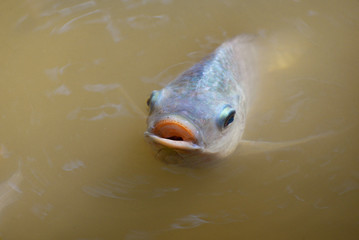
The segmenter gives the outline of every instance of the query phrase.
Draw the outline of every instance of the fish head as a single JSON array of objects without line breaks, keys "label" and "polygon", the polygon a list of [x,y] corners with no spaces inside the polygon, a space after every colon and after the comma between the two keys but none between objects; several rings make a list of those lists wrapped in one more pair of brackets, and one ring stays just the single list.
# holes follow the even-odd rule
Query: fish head
[{"label": "fish head", "polygon": [[170,84],[161,90],[153,92],[148,100],[149,114],[147,121],[148,128],[145,135],[151,144],[155,147],[158,157],[167,162],[179,162],[196,163],[225,157],[231,153],[236,147],[244,129],[245,109],[243,95],[238,94],[238,90],[225,93],[212,88],[205,88],[198,90],[188,89],[188,86],[181,86],[174,84]]}]

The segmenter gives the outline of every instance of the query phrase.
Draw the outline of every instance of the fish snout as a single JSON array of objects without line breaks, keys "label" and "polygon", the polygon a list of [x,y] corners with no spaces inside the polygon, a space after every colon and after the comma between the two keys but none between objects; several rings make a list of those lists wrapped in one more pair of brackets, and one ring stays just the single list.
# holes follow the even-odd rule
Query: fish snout
[{"label": "fish snout", "polygon": [[199,134],[197,128],[189,121],[181,117],[177,116],[168,116],[155,122],[147,134],[154,142],[168,148],[171,148],[177,150],[193,150],[200,149],[198,144],[200,141]]}]

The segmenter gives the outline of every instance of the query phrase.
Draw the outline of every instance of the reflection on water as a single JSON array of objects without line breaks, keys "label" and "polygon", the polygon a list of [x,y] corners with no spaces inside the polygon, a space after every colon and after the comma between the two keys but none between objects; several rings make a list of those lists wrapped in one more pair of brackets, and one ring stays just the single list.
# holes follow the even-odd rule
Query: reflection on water
[{"label": "reflection on water", "polygon": [[22,192],[19,187],[19,185],[22,179],[22,175],[18,169],[9,179],[5,181],[0,184],[0,212],[8,205],[15,201],[19,194],[23,193]]},{"label": "reflection on water", "polygon": [[[330,1],[325,4],[315,1],[225,1],[125,0],[121,1],[101,0],[17,0],[0,2],[1,18],[0,99],[0,231],[1,239],[212,239],[356,239],[359,233],[359,177],[358,122],[359,118],[358,83],[358,1]],[[152,90],[160,88],[227,39],[241,33],[257,34],[262,37],[261,61],[263,68],[254,101],[248,117],[243,142],[231,157],[212,166],[198,169],[186,168],[157,161],[143,136],[147,111],[145,102]]]}]

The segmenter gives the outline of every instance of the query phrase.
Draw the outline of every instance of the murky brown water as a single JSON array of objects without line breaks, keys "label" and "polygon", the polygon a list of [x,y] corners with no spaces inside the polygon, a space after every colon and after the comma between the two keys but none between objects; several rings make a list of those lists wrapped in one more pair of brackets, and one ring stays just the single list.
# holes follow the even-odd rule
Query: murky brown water
[{"label": "murky brown water", "polygon": [[[359,239],[359,126],[359,82],[359,1],[247,1],[227,0],[223,1],[127,0],[75,0],[71,1],[49,0],[6,0],[0,2],[1,52],[0,63],[0,239],[88,239]],[[171,166],[154,159],[152,151],[144,139],[146,108],[145,102],[152,90],[160,88],[181,72],[210,52],[223,41],[240,33],[260,33],[269,49],[274,50],[267,63],[268,71],[262,76],[257,96],[249,115],[245,135],[246,140],[278,142],[307,138],[308,142],[270,151],[262,151],[258,145],[258,152],[247,154],[244,146],[228,159],[210,168],[194,169]]]}]

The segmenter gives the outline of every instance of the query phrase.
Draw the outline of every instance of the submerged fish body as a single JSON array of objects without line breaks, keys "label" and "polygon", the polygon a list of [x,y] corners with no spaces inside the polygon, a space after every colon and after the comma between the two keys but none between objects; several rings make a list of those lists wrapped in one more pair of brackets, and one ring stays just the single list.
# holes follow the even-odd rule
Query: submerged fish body
[{"label": "submerged fish body", "polygon": [[211,54],[187,70],[161,90],[153,92],[148,101],[150,111],[147,121],[148,127],[145,134],[151,143],[156,147],[158,155],[165,161],[170,161],[186,160],[192,162],[224,157],[232,153],[238,144],[244,130],[246,116],[254,81],[255,72],[256,50],[253,36],[241,35],[222,44]]}]

